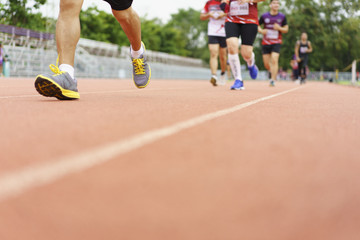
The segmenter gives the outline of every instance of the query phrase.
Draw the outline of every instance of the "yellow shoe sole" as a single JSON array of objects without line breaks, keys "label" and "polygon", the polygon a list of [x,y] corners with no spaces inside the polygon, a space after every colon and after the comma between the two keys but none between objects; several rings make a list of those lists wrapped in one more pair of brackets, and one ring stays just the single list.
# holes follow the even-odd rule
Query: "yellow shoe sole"
[{"label": "yellow shoe sole", "polygon": [[79,99],[81,95],[77,92],[69,90],[63,88],[57,83],[51,79],[41,75],[38,75],[35,81],[35,87],[38,93],[44,96],[49,97],[55,97],[60,100],[72,100]]}]

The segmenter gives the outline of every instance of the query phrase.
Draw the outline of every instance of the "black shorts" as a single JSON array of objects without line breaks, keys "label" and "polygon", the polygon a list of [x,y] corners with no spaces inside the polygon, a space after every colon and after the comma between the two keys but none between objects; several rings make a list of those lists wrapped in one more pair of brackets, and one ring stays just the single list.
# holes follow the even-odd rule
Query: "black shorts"
[{"label": "black shorts", "polygon": [[273,44],[271,45],[262,45],[262,52],[263,56],[265,54],[272,54],[270,53],[275,52],[280,53],[281,45],[282,44]]},{"label": "black shorts", "polygon": [[255,40],[258,30],[258,25],[254,24],[241,24],[229,22],[226,22],[225,24],[226,38],[235,37],[239,38],[241,35],[241,44],[244,45],[248,45],[252,46]]},{"label": "black shorts", "polygon": [[208,44],[219,44],[221,48],[225,48],[227,47],[226,42],[226,37],[214,36],[208,36]]},{"label": "black shorts", "polygon": [[110,7],[114,10],[115,10],[119,11],[128,9],[132,4],[133,0],[103,0],[107,2],[112,6]]}]

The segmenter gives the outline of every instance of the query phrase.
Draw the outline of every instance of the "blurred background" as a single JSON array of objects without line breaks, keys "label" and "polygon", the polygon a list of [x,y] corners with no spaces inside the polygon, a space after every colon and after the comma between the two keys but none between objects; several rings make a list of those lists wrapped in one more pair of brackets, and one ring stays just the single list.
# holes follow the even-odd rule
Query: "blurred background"
[{"label": "blurred background", "polygon": [[[327,0],[282,0],[280,10],[286,15],[289,27],[289,32],[283,35],[283,42],[279,62],[279,79],[291,80],[291,70],[290,61],[294,53],[295,42],[300,38],[301,32],[306,31],[314,49],[309,61],[308,79],[347,82],[354,80],[354,66],[355,70],[355,81],[359,80],[360,38],[360,0],[345,0],[341,1]],[[135,0],[133,6],[140,16],[142,21],[142,37],[147,47],[148,55],[152,64],[154,78],[208,79],[209,73],[208,65],[209,59],[209,53],[207,45],[207,21],[200,21],[200,12],[207,1],[202,0],[190,1],[176,1],[169,4],[161,0]],[[10,76],[33,77],[41,72],[48,71],[48,65],[56,61],[56,45],[54,39],[56,19],[58,14],[59,0],[0,0],[0,41],[3,45],[6,56],[4,68],[4,74]],[[100,0],[85,0],[80,18],[81,22],[81,38],[77,48],[76,67],[78,77],[85,77],[129,78],[131,73],[129,59],[129,43],[123,31],[111,13],[109,5],[105,2]],[[263,66],[261,55],[261,34],[258,35],[254,45],[257,64],[261,71],[258,79],[265,80],[266,72]],[[269,10],[269,0],[258,4],[259,16]],[[245,71],[245,79],[249,78]]]}]

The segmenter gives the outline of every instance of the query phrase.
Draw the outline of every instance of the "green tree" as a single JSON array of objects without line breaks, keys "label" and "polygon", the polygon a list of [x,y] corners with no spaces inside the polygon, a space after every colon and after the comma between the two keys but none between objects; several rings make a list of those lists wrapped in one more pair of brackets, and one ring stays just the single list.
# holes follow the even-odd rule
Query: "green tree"
[{"label": "green tree", "polygon": [[[163,50],[162,48],[164,40],[163,33],[164,31],[162,22],[158,19],[157,18],[149,20],[145,19],[141,19],[142,34],[142,38],[146,46],[150,46],[151,50],[158,51],[168,52],[168,50]],[[172,38],[169,38],[169,41],[172,41]]]},{"label": "green tree", "polygon": [[26,28],[30,28],[36,30],[44,31],[46,28],[47,19],[40,14],[42,13],[34,13],[31,11],[39,9],[40,6],[46,3],[46,0],[33,0],[34,5],[32,7],[28,7],[28,0],[6,0],[5,2],[1,1],[0,6],[0,10],[1,18],[0,23],[5,24]]},{"label": "green tree", "polygon": [[[309,0],[283,0],[280,11],[286,14],[289,27],[289,32],[283,35],[283,43],[279,63],[285,69],[289,67],[289,62],[294,52],[295,42],[300,38],[301,32],[307,32],[309,39],[312,43],[314,50],[310,57],[309,66],[311,70],[324,70],[331,71],[335,69],[341,69],[350,64],[352,60],[359,58],[359,28],[360,30],[359,20],[360,10],[359,12],[360,0],[344,0],[340,1],[328,0],[319,0],[315,1]],[[259,15],[266,11],[268,7],[259,5]],[[260,54],[260,50],[256,46],[255,50],[256,54]]]},{"label": "green tree", "polygon": [[182,39],[178,39],[182,42],[178,42],[180,48],[184,44],[185,48],[181,55],[191,57],[197,58],[203,55],[202,51],[203,51],[206,44],[206,38],[207,22],[200,20],[200,11],[190,8],[186,10],[181,8],[176,14],[172,14],[170,21],[166,25],[166,29],[172,28],[176,29],[181,35]]},{"label": "green tree", "polygon": [[95,40],[117,44],[121,46],[128,45],[128,41],[126,36],[124,32],[122,31],[121,27],[113,15],[97,9],[96,7],[91,7],[86,10],[81,12],[80,16],[81,32],[81,37]]}]

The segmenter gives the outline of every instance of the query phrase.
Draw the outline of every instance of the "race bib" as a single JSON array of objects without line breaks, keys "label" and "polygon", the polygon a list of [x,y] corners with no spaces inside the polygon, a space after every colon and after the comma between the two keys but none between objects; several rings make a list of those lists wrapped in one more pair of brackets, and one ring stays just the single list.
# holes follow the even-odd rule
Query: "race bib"
[{"label": "race bib", "polygon": [[266,38],[269,39],[278,39],[279,35],[279,31],[270,29],[267,29]]},{"label": "race bib", "polygon": [[308,47],[306,46],[304,47],[300,47],[300,53],[307,53]]},{"label": "race bib", "polygon": [[234,1],[230,3],[230,14],[231,16],[240,15],[249,15],[249,5],[248,3],[240,4],[236,1]]}]

